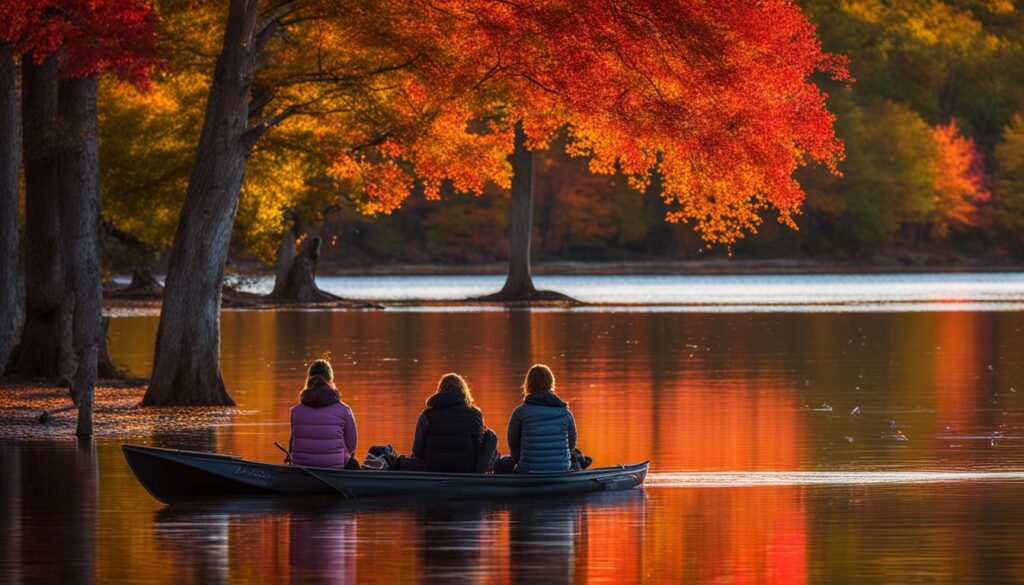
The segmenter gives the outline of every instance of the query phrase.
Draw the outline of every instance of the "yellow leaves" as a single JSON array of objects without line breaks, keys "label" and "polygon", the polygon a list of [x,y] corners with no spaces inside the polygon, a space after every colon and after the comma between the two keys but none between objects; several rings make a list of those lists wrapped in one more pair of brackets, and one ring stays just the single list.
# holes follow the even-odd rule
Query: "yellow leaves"
[{"label": "yellow leaves", "polygon": [[993,13],[1005,15],[1013,13],[1015,10],[1014,2],[1011,0],[989,0],[986,4],[988,9]]},{"label": "yellow leaves", "polygon": [[995,152],[996,162],[1000,171],[1004,174],[1024,179],[1024,115],[1016,113],[1005,129],[1001,140],[997,146]]},{"label": "yellow leaves", "polygon": [[842,3],[843,10],[880,30],[886,31],[901,43],[915,43],[923,47],[960,52],[996,47],[997,40],[985,32],[981,23],[968,11],[939,0],[907,0],[899,2],[883,2],[879,0],[864,0]]},{"label": "yellow leaves", "polygon": [[241,236],[247,248],[265,262],[273,262],[278,236],[284,228],[282,210],[292,205],[307,189],[306,180],[310,173],[305,161],[291,153],[279,150],[262,150],[253,154],[247,167],[239,205],[238,222],[243,228]]},{"label": "yellow leaves", "polygon": [[173,235],[181,202],[184,196],[201,122],[201,109],[193,108],[196,103],[200,106],[206,89],[194,74],[185,73],[180,76],[168,77],[144,91],[109,77],[103,79],[98,98],[98,115],[100,139],[101,180],[104,218],[125,230],[152,244],[169,245]]},{"label": "yellow leaves", "polygon": [[995,149],[996,177],[994,184],[995,197],[993,199],[993,222],[998,231],[1004,234],[1021,249],[1024,242],[1024,181],[1024,115],[1017,112],[1005,129],[1001,140]]}]

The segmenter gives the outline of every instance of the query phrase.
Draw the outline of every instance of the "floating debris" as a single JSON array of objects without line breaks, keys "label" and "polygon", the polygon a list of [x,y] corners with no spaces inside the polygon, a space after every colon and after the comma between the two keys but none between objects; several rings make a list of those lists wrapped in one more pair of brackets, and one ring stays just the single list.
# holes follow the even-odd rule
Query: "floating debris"
[{"label": "floating debris", "polygon": [[851,417],[852,416],[856,416],[861,414],[861,409],[859,406],[855,406],[850,412]]},{"label": "floating debris", "polygon": [[903,434],[903,430],[898,430],[895,432],[886,432],[882,433],[882,437],[889,441],[895,441],[899,443],[903,443],[911,440],[907,435]]}]

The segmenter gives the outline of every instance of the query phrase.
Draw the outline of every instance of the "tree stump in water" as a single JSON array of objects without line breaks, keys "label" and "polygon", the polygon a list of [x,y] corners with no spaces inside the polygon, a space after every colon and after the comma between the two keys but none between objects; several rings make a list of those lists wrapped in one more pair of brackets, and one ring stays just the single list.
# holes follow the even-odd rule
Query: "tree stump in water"
[{"label": "tree stump in water", "polygon": [[114,292],[112,296],[157,296],[161,295],[163,291],[163,287],[150,270],[146,269],[132,270],[132,280],[127,286]]},{"label": "tree stump in water", "polygon": [[295,258],[283,281],[275,286],[276,293],[272,293],[271,298],[305,303],[316,302],[324,302],[340,300],[340,297],[319,289],[315,280],[320,254],[321,240],[318,236],[307,241]]}]

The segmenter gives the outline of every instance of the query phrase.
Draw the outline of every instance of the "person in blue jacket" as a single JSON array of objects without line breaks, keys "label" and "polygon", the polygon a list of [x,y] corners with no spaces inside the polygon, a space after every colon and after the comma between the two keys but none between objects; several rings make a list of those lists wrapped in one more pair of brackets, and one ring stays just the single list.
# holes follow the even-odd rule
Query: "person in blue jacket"
[{"label": "person in blue jacket", "polygon": [[555,379],[550,367],[537,363],[529,369],[523,384],[524,401],[513,412],[509,421],[507,436],[512,458],[519,473],[569,471],[572,467],[572,453],[577,443],[577,431],[574,418],[566,403],[555,394]]}]

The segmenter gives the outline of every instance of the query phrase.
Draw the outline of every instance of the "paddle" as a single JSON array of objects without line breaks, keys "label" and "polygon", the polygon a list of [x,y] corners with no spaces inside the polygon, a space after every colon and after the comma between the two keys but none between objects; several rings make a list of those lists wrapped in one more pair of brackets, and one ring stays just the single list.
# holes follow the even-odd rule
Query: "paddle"
[{"label": "paddle", "polygon": [[355,498],[355,495],[350,491],[334,484],[309,468],[300,465],[294,464],[291,460],[290,452],[278,442],[274,440],[274,445],[286,454],[287,458],[286,462],[299,469],[333,489],[337,493],[345,498]]}]

